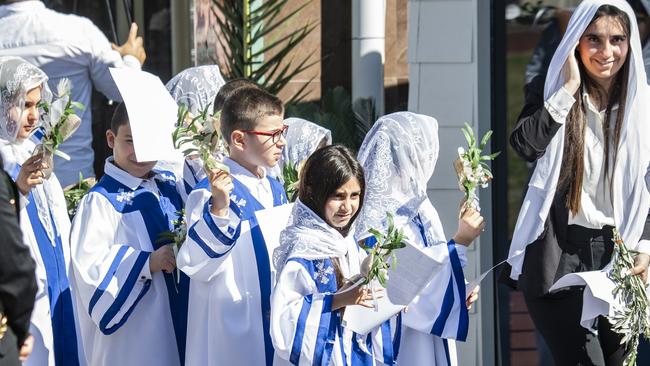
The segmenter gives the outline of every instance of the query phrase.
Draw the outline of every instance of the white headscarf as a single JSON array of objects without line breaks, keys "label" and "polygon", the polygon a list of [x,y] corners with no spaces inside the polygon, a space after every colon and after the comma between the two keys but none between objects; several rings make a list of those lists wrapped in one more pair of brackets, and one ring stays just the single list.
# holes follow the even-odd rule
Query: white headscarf
[{"label": "white headscarf", "polygon": [[320,143],[325,139],[326,145],[331,145],[332,141],[331,131],[327,129],[309,121],[299,118],[287,118],[283,122],[289,126],[286,138],[286,145],[282,152],[282,158],[280,161],[280,168],[289,162],[296,164],[306,160],[318,148]]},{"label": "white headscarf", "polygon": [[[27,91],[32,89],[41,86],[41,99],[50,102],[51,94],[47,86],[47,76],[43,71],[24,60],[17,57],[2,57],[0,62],[0,154],[3,160],[5,170],[10,173],[30,157],[35,147],[34,143],[28,139],[22,141],[16,140],[17,133],[20,127],[20,120],[15,120],[22,115]],[[66,202],[62,199],[62,190],[53,174],[49,179],[45,179],[42,185],[38,185],[32,189],[33,196],[37,209],[39,218],[43,225],[51,241],[54,242],[54,232],[50,210],[62,212],[67,212],[66,206],[57,202]],[[57,226],[62,227],[62,223],[57,222]]]},{"label": "white headscarf", "polygon": [[46,83],[48,77],[43,71],[19,57],[0,57],[0,138],[10,142],[14,142],[16,138],[19,128],[20,118],[23,112],[25,98],[28,91],[39,86],[42,87],[42,99],[47,100],[52,97]]},{"label": "white headscarf", "polygon": [[[629,75],[627,97],[616,165],[613,176],[614,212],[614,221],[627,245],[635,249],[641,236],[650,205],[650,197],[644,183],[644,176],[650,157],[648,128],[650,116],[649,112],[650,94],[647,86],[638,28],[634,12],[625,0],[584,0],[575,10],[568,25],[567,30],[550,64],[545,83],[544,96],[546,101],[563,86],[565,81],[562,72],[563,66],[601,5],[612,5],[625,12],[630,20]],[[564,124],[558,130],[548,146],[544,155],[537,161],[537,165],[529,184],[529,188],[521,208],[513,236],[509,254],[509,262],[512,266],[511,278],[516,279],[520,276],[526,246],[536,240],[542,232],[556,191],[563,156],[565,129]]]},{"label": "white headscarf", "polygon": [[[215,65],[206,65],[185,69],[173,77],[166,85],[167,89],[178,104],[185,104],[193,115],[197,115],[207,107],[212,105],[219,90],[226,82],[220,72],[219,67]],[[212,113],[211,107],[208,113]]]},{"label": "white headscarf", "polygon": [[[369,236],[368,229],[374,228],[384,233],[387,228],[386,213],[395,215],[395,222],[399,224],[409,223],[420,211],[423,202],[428,201],[427,184],[433,173],[439,152],[438,129],[437,121],[433,117],[409,112],[398,112],[379,118],[366,136],[358,154],[358,159],[364,169],[366,185],[364,204],[357,220],[356,240],[361,240]],[[434,208],[434,214],[426,230],[427,242],[437,244],[446,241],[440,220]]]},{"label": "white headscarf", "polygon": [[[276,269],[277,273],[281,273],[286,261],[292,258],[301,258],[309,260],[313,260],[331,258],[342,258],[347,254],[348,246],[342,234],[328,224],[309,208],[297,199],[292,210],[289,220],[289,225],[280,233],[280,246],[275,249],[273,253],[273,264]],[[353,233],[353,226],[349,231]]]}]

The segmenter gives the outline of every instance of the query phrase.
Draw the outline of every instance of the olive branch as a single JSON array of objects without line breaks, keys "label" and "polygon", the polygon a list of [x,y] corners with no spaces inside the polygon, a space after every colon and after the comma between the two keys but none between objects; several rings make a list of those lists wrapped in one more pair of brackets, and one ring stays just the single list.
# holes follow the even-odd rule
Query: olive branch
[{"label": "olive branch", "polygon": [[173,143],[176,149],[182,149],[182,154],[186,157],[197,155],[202,159],[206,173],[214,169],[219,169],[229,173],[230,171],[228,167],[215,157],[215,153],[220,158],[227,156],[227,150],[223,139],[219,131],[218,124],[220,112],[212,116],[208,112],[209,106],[204,109],[196,116],[192,115],[184,104],[179,104],[176,127],[172,134]]},{"label": "olive branch", "polygon": [[404,248],[406,245],[403,240],[409,239],[403,233],[403,229],[397,229],[394,224],[393,214],[387,213],[388,228],[385,234],[373,228],[367,230],[372,234],[376,241],[376,245],[370,246],[361,243],[360,245],[372,258],[371,264],[363,284],[367,284],[376,279],[385,288],[388,278],[387,273],[388,267],[396,265],[396,258],[394,250]]},{"label": "olive branch", "polygon": [[649,308],[649,302],[646,291],[646,286],[641,277],[637,275],[630,275],[634,264],[634,256],[638,253],[627,248],[617,229],[613,229],[613,239],[614,245],[613,264],[609,275],[615,284],[613,292],[614,297],[623,303],[621,307],[614,307],[614,314],[607,317],[614,331],[623,336],[620,344],[627,344],[629,352],[624,361],[624,366],[631,366],[636,364],[637,350],[641,334],[647,339],[650,333]]}]

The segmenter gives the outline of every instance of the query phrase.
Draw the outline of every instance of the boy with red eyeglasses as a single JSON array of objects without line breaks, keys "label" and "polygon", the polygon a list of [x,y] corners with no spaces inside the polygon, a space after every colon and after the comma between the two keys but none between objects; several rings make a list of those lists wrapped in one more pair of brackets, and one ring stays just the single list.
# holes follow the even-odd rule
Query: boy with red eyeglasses
[{"label": "boy with red eyeglasses", "polygon": [[222,109],[220,129],[229,147],[229,156],[224,162],[230,171],[215,169],[209,172],[207,178],[200,182],[190,194],[186,204],[187,238],[177,257],[177,266],[192,279],[190,287],[185,365],[271,365],[273,361],[273,347],[269,334],[270,296],[273,283],[271,261],[272,249],[267,248],[254,212],[288,203],[282,184],[267,176],[266,167],[276,166],[286,142],[284,138],[287,126],[283,122],[283,104],[278,98],[260,89],[243,87],[228,97]]}]

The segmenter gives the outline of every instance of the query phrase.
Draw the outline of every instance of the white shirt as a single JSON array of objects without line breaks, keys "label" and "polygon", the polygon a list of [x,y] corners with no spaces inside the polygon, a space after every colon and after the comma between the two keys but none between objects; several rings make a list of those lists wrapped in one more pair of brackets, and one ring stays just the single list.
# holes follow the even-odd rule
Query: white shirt
[{"label": "white shirt", "polygon": [[[589,228],[600,229],[606,225],[615,226],[614,219],[614,211],[610,193],[610,185],[606,182],[611,178],[613,165],[613,151],[610,137],[610,155],[609,174],[605,173],[604,136],[602,126],[606,111],[599,111],[592,103],[586,92],[582,97],[586,107],[586,118],[587,122],[585,131],[584,166],[583,181],[581,191],[581,202],[579,212],[574,216],[569,214],[568,225],[578,225]],[[563,86],[546,103],[546,108],[556,122],[564,124],[571,108],[575,100]],[[610,123],[616,120],[618,106],[613,106]]]},{"label": "white shirt", "polygon": [[92,147],[91,109],[91,98],[93,85],[106,96],[113,100],[121,101],[121,96],[109,73],[109,67],[125,67],[140,68],[139,62],[133,55],[122,58],[118,52],[111,49],[111,45],[103,33],[87,18],[59,13],[47,8],[41,1],[26,1],[0,6],[0,56],[19,56],[43,70],[48,75],[50,87],[54,93],[60,78],[69,78],[72,84],[72,100],[82,103],[86,107],[80,114],[82,123],[78,130],[61,146],[61,150],[73,158],[69,162],[55,156],[55,171],[63,187],[78,182],[80,171],[84,178],[94,176],[93,164],[94,154]]},{"label": "white shirt", "polygon": [[270,183],[268,180],[265,168],[259,167],[261,174],[261,178],[255,175],[230,158],[226,158],[224,162],[230,169],[233,177],[242,183],[261,204],[266,208],[273,208],[273,196]]}]

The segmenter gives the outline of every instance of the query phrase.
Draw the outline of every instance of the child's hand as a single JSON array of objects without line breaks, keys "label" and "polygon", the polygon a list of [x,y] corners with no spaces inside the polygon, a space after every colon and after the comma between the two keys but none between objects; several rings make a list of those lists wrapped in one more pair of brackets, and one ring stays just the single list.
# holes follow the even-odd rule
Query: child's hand
[{"label": "child's hand", "polygon": [[34,345],[34,337],[30,334],[25,340],[21,347],[20,346],[19,355],[19,360],[22,362],[26,361],[30,354],[32,353]]},{"label": "child's hand", "polygon": [[233,188],[232,179],[228,172],[218,169],[213,169],[208,172],[208,178],[210,182],[212,197],[211,213],[220,217],[227,217],[230,201],[229,195]]},{"label": "child's hand", "polygon": [[469,208],[464,212],[459,220],[458,229],[453,239],[457,243],[466,246],[468,246],[478,237],[485,226],[484,218],[479,214],[481,213],[471,208]]},{"label": "child's hand", "polygon": [[[337,293],[333,295],[332,304],[332,311],[350,305],[359,305],[368,308],[373,308],[372,302],[374,299],[371,290],[365,286],[357,286],[355,288]],[[384,289],[382,288],[378,288],[374,290],[377,299],[382,298]]]},{"label": "child's hand", "polygon": [[151,274],[162,270],[166,273],[171,273],[176,267],[176,262],[174,254],[173,249],[170,245],[165,245],[151,253],[149,261],[150,270]]},{"label": "child's hand", "polygon": [[38,184],[42,184],[44,175],[42,170],[48,168],[47,164],[42,159],[44,154],[39,153],[26,160],[22,165],[16,180],[16,184],[23,195],[28,195],[31,189]]},{"label": "child's hand", "polygon": [[476,286],[473,291],[469,294],[466,300],[466,305],[468,310],[470,310],[472,306],[472,304],[476,302],[478,300],[480,287],[478,286]]},{"label": "child's hand", "polygon": [[[578,90],[580,86],[581,82],[580,71],[575,53],[571,51],[562,69],[562,73],[565,80],[564,88],[573,96]],[[578,46],[576,43],[576,50]]]}]

